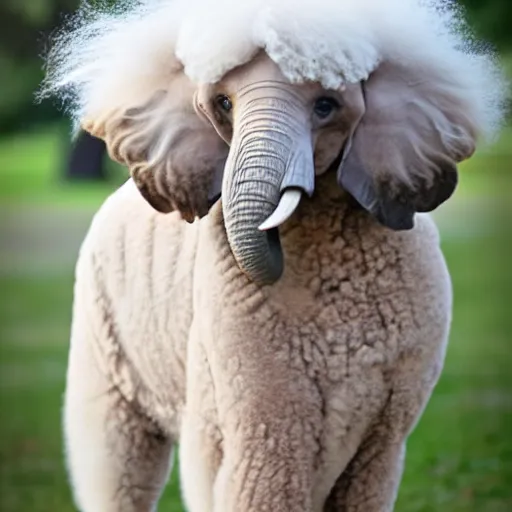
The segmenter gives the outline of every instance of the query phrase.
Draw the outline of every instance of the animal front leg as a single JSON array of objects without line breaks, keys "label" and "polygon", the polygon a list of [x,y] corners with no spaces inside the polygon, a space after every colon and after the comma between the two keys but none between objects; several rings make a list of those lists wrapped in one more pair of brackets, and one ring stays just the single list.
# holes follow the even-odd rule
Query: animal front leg
[{"label": "animal front leg", "polygon": [[186,400],[180,432],[180,480],[183,499],[189,512],[213,512],[213,488],[215,479],[222,457],[222,438],[218,425],[215,391],[215,387],[197,323],[196,321],[191,324],[188,346],[187,391]]},{"label": "animal front leg", "polygon": [[306,461],[301,461],[291,452],[279,450],[272,441],[263,441],[259,443],[252,442],[247,444],[227,441],[230,446],[224,453],[224,457],[218,473],[214,488],[214,512],[260,512],[264,511],[279,512],[312,512],[312,499],[310,475],[312,471]]},{"label": "animal front leg", "polygon": [[156,426],[124,399],[97,367],[96,362],[84,333],[80,332],[73,337],[69,362],[64,411],[64,427],[68,466],[76,503],[81,512],[149,512],[154,510],[162,488],[168,476],[172,446],[171,440],[163,435]]},{"label": "animal front leg", "polygon": [[378,436],[371,436],[361,447],[345,471],[337,481],[324,508],[324,512],[389,512],[393,510],[403,470],[403,462],[405,451],[405,442],[393,442],[384,440]]},{"label": "animal front leg", "polygon": [[221,443],[215,424],[205,422],[201,416],[186,410],[182,424],[180,442],[180,475],[182,495],[188,512],[212,512],[213,506],[213,485],[222,458]]}]

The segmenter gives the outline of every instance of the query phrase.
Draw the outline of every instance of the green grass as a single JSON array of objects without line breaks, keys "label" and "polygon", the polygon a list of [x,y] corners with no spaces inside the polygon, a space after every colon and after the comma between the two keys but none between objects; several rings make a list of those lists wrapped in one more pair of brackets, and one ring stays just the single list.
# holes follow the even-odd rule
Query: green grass
[{"label": "green grass", "polygon": [[128,170],[108,161],[109,182],[100,183],[67,182],[62,179],[66,156],[69,150],[69,131],[65,125],[58,124],[28,133],[17,134],[0,140],[0,200],[2,204],[30,205],[37,204],[51,205],[56,208],[73,206],[88,207],[98,207],[104,198],[128,177]]},{"label": "green grass", "polygon": [[446,240],[443,245],[454,283],[455,303],[453,326],[444,372],[424,415],[409,441],[406,471],[400,494],[398,510],[405,512],[447,511],[454,512],[496,512],[512,510],[512,445],[509,440],[512,424],[512,387],[510,334],[512,326],[508,305],[512,300],[512,280],[504,261],[500,256],[506,243],[512,243],[512,236],[502,231],[503,239]]},{"label": "green grass", "polygon": [[507,127],[501,134],[497,141],[482,147],[472,158],[464,162],[459,166],[460,174],[460,183],[457,191],[457,195],[478,197],[479,196],[496,196],[500,197],[507,196],[510,191],[511,180],[509,175],[512,170],[512,161],[511,157],[512,147],[512,127]]},{"label": "green grass", "polygon": [[[487,221],[495,227],[476,236],[445,238],[443,245],[454,283],[455,307],[452,333],[444,372],[425,413],[410,439],[404,476],[397,507],[397,512],[503,512],[512,510],[512,446],[510,434],[512,426],[512,352],[511,346],[512,318],[509,313],[512,296],[512,274],[509,269],[512,234],[508,227],[512,218],[508,195],[512,178],[509,171],[512,163],[512,129],[508,129],[494,147],[483,151],[462,166],[459,201],[484,196],[504,205]],[[64,468],[61,431],[61,408],[67,357],[73,272],[71,266],[46,275],[27,266],[15,275],[0,272],[0,508],[4,512],[66,512],[74,510]],[[101,185],[63,184],[58,180],[64,136],[60,127],[0,141],[0,203],[22,210],[25,205],[62,210],[63,215],[76,207],[95,209],[121,178]],[[180,512],[178,484],[175,473],[158,510]]]}]

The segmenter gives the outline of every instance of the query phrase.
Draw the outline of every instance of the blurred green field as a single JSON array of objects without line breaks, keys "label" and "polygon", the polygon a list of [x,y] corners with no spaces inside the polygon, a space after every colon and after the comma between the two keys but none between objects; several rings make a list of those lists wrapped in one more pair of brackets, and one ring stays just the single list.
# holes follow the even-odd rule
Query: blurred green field
[{"label": "blurred green field", "polygon": [[[405,473],[397,507],[398,512],[507,512],[512,510],[512,359],[511,334],[512,274],[509,269],[512,240],[509,197],[512,181],[512,129],[508,129],[495,147],[483,151],[461,168],[461,186],[453,202],[456,206],[448,212],[451,228],[444,230],[442,217],[443,246],[454,282],[455,304],[453,328],[444,373],[424,416],[409,441]],[[0,402],[2,414],[0,425],[0,511],[5,512],[67,512],[73,509],[64,468],[61,433],[61,407],[67,356],[73,273],[72,263],[54,266],[51,273],[37,266],[37,254],[24,259],[16,275],[8,271],[10,260],[20,258],[14,250],[9,253],[1,240],[5,255],[0,263]],[[60,126],[46,131],[0,140],[0,201],[3,221],[30,206],[42,215],[50,208],[64,221],[77,208],[92,213],[124,175],[119,172],[111,183],[96,186],[63,184],[56,178],[65,135]],[[473,207],[464,209],[465,205],[481,197],[494,206],[486,218],[486,229],[474,231],[464,229],[480,215]],[[180,512],[177,477],[174,473],[159,510]]]},{"label": "blurred green field", "polygon": [[69,183],[62,179],[64,164],[64,157],[70,149],[70,129],[64,124],[58,123],[52,126],[36,129],[32,132],[11,135],[0,139],[0,166],[1,172],[0,203],[4,205],[36,204],[49,205],[56,208],[85,207],[98,208],[107,193],[112,191],[127,178],[126,170],[107,159],[108,182],[78,182]]}]

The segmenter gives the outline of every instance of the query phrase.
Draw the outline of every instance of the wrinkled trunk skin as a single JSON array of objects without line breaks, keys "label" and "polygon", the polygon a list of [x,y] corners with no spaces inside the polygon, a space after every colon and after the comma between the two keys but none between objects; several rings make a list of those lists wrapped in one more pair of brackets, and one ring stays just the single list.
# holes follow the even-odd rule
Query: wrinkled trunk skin
[{"label": "wrinkled trunk skin", "polygon": [[271,284],[279,279],[283,271],[283,258],[277,229],[264,232],[258,230],[258,226],[272,214],[280,201],[280,188],[292,154],[307,122],[304,115],[304,109],[297,99],[281,88],[266,86],[259,88],[253,88],[240,97],[236,107],[234,123],[234,133],[229,157],[226,164],[222,195],[224,216],[228,239],[233,253],[240,268],[250,279],[260,284]]}]

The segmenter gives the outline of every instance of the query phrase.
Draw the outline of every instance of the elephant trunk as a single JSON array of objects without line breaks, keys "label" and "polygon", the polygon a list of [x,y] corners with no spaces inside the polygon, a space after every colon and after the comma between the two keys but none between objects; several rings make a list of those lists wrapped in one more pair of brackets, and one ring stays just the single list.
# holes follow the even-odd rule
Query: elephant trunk
[{"label": "elephant trunk", "polygon": [[[282,274],[284,266],[277,225],[290,215],[298,203],[298,198],[292,208],[283,206],[282,192],[291,189],[304,191],[312,195],[314,183],[314,171],[311,141],[308,135],[309,124],[304,114],[304,108],[296,98],[254,97],[254,91],[249,91],[244,101],[237,104],[234,131],[230,153],[225,169],[222,194],[225,225],[230,246],[239,267],[251,280],[261,284],[271,284],[278,280]],[[281,217],[277,224],[269,222],[277,214]]]}]

